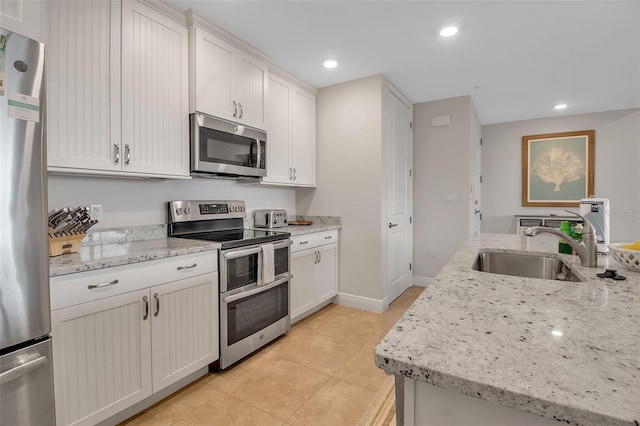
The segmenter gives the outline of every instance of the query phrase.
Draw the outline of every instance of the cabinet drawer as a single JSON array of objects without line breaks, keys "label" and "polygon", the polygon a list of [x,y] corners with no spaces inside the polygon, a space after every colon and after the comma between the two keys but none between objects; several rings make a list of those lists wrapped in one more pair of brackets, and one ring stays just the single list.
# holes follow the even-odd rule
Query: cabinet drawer
[{"label": "cabinet drawer", "polygon": [[51,310],[53,310],[117,295],[177,280],[217,271],[217,250],[149,261],[54,277],[50,278]]},{"label": "cabinet drawer", "polygon": [[295,252],[312,248],[327,244],[336,243],[338,242],[338,230],[330,230],[332,231],[327,231],[291,237],[292,241],[291,251]]}]

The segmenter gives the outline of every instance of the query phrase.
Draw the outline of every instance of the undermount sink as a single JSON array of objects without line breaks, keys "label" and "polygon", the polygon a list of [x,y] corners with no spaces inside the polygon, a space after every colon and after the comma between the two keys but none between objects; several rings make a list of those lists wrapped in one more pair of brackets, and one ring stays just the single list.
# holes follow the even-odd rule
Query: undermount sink
[{"label": "undermount sink", "polygon": [[549,256],[516,254],[489,252],[480,251],[477,256],[472,266],[472,269],[483,272],[506,275],[534,278],[552,280],[583,282],[584,280],[579,277],[561,260],[557,258]]}]

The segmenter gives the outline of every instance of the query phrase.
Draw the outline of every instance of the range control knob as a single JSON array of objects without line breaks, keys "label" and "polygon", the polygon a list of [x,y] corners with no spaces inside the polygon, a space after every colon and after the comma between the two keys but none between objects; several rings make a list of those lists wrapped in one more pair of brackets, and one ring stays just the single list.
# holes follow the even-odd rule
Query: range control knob
[{"label": "range control knob", "polygon": [[230,206],[230,212],[235,212],[235,206],[231,205],[233,206]]},{"label": "range control knob", "polygon": [[182,214],[183,210],[183,209],[179,207],[179,208],[176,209],[176,213],[178,216]]},{"label": "range control knob", "polygon": [[184,214],[188,214],[186,215],[190,214],[191,211],[189,207],[185,207],[184,210]]}]

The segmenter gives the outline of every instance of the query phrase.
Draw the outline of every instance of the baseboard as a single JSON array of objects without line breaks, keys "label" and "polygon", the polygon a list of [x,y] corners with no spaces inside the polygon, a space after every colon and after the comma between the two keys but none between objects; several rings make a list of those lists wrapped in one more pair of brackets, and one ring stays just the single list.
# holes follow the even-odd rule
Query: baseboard
[{"label": "baseboard", "polygon": [[423,277],[414,275],[413,278],[413,284],[414,286],[427,287],[429,283],[433,281],[435,279],[433,278],[427,277]]},{"label": "baseboard", "polygon": [[334,303],[345,306],[377,313],[381,313],[385,311],[388,305],[388,302],[386,296],[383,300],[359,296],[351,294],[339,293],[336,297]]}]

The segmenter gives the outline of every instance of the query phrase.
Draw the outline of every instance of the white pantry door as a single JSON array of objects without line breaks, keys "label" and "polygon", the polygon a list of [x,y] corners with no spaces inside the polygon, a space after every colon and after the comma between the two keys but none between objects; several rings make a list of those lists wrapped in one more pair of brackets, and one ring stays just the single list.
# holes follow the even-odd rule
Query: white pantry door
[{"label": "white pantry door", "polygon": [[391,89],[388,94],[387,116],[389,145],[387,163],[388,176],[387,217],[388,221],[387,260],[388,279],[387,284],[387,298],[390,303],[412,285],[412,200],[413,196],[412,181],[412,156],[413,144],[412,121],[412,110],[410,105],[404,102],[401,96]]}]

